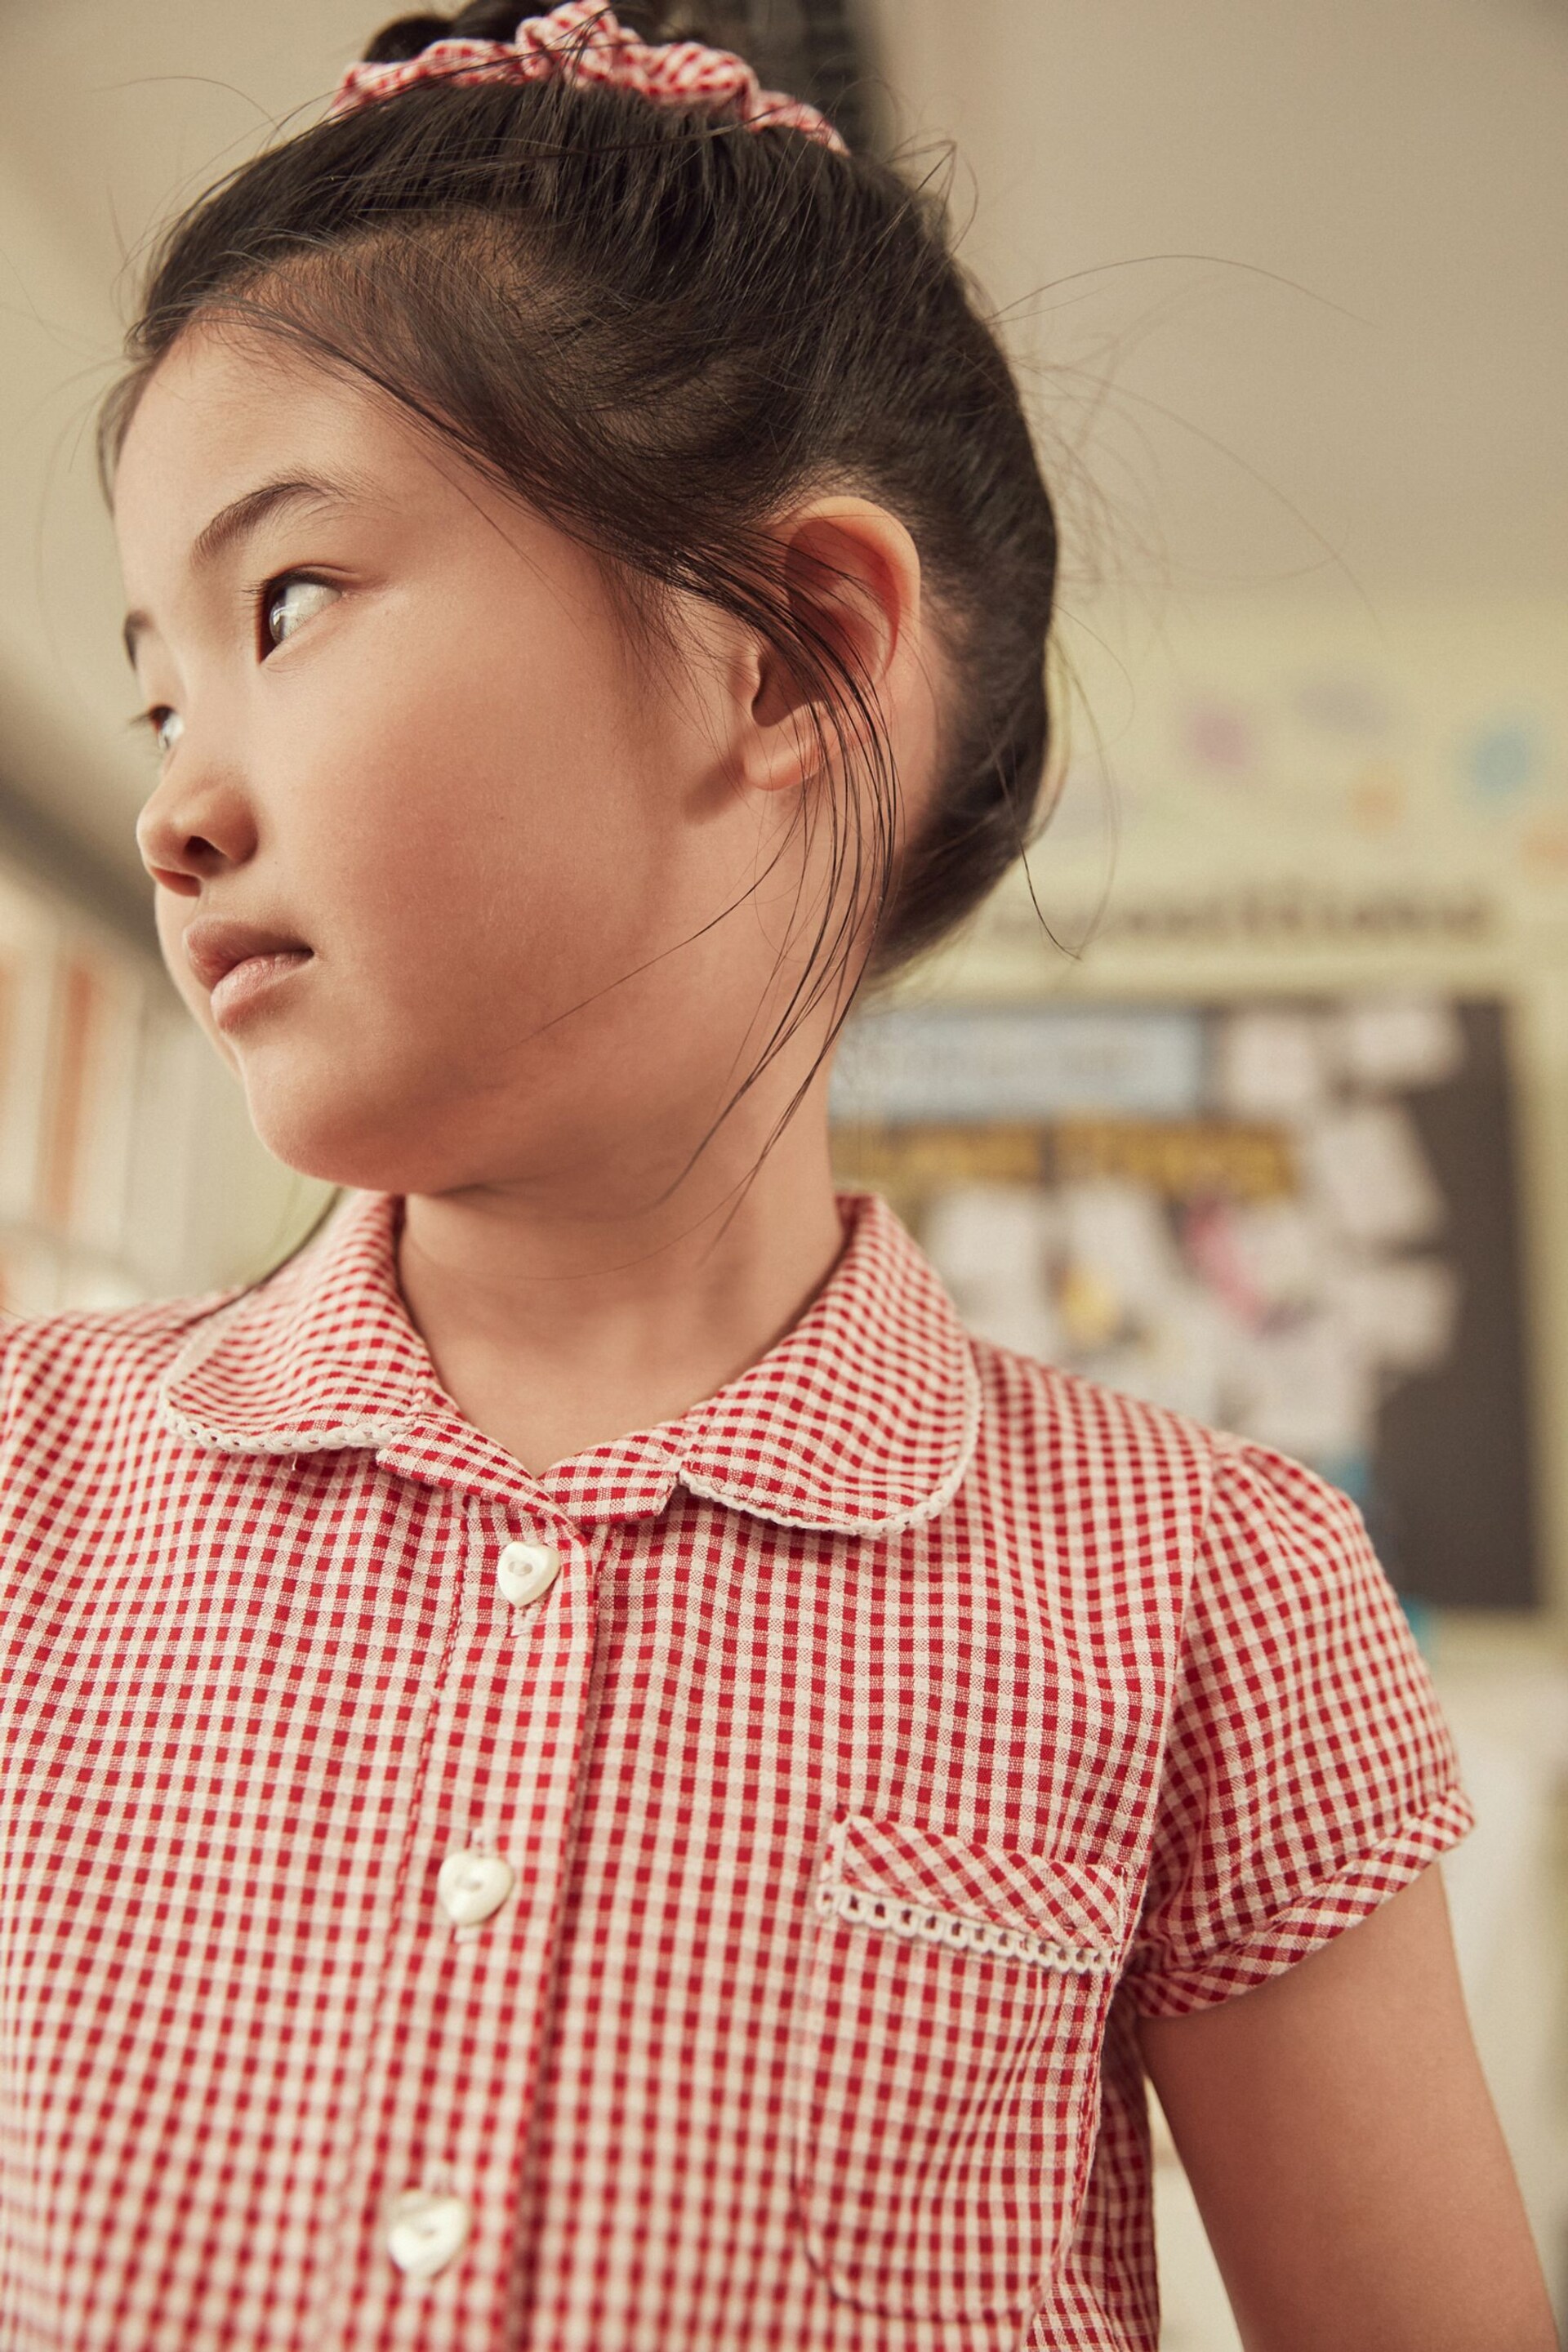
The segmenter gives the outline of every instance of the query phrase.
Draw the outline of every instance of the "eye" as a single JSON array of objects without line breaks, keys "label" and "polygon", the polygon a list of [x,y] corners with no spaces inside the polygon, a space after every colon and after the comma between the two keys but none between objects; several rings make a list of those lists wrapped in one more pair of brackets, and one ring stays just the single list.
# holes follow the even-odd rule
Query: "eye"
[{"label": "eye", "polygon": [[297,574],[280,576],[267,584],[261,593],[261,655],[263,659],[293,635],[340,593],[331,583]]},{"label": "eye", "polygon": [[184,722],[179,712],[168,707],[158,706],[145,713],[145,719],[160,755],[166,755],[184,731]]}]

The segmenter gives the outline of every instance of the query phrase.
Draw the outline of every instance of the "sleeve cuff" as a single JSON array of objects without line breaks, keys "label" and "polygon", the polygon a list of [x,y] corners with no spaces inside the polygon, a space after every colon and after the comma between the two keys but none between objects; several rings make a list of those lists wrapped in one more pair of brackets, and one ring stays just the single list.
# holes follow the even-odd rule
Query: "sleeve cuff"
[{"label": "sleeve cuff", "polygon": [[1140,2016],[1178,2016],[1220,2003],[1286,1970],[1356,1924],[1413,1880],[1436,1857],[1458,1843],[1475,1825],[1475,1814],[1465,1793],[1455,1785],[1424,1813],[1412,1817],[1385,1846],[1352,1864],[1239,1940],[1212,1953],[1146,1968],[1131,1964],[1122,1979],[1129,2000]]}]

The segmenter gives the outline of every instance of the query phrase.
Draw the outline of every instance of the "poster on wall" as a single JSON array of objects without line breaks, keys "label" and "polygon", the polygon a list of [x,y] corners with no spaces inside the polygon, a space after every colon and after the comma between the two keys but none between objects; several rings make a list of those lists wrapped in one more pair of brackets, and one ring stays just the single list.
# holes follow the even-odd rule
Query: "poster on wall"
[{"label": "poster on wall", "polygon": [[1307,1462],[1359,1502],[1394,1587],[1409,1601],[1445,1606],[1528,1609],[1539,1601],[1506,1008],[1501,1003],[1405,994],[1190,1004],[898,1008],[860,1017],[843,1045],[834,1087],[835,1156],[841,1181],[883,1192],[926,1246],[972,1330],[996,1342],[1264,1442]]}]

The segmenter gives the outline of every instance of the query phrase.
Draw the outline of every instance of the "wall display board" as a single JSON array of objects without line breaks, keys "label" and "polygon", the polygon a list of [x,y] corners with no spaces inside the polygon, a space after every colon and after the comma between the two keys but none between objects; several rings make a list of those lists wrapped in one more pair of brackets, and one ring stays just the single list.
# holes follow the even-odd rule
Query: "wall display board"
[{"label": "wall display board", "polygon": [[865,1014],[846,1039],[835,1081],[836,1160],[842,1180],[883,1191],[931,1253],[970,1326],[987,1338],[1278,1446],[1315,1466],[1360,1502],[1396,1590],[1424,1603],[1517,1610],[1539,1602],[1506,1008],[1499,1001],[1409,991],[1258,997],[1201,1004],[937,1004]]},{"label": "wall display board", "polygon": [[[1458,1105],[1518,1155],[1517,1190],[1497,1182],[1489,1197],[1510,1201],[1522,1253],[1537,1584],[1543,1613],[1568,1628],[1568,610],[1562,604],[1403,599],[1378,606],[1279,588],[1171,600],[1143,625],[1135,604],[1107,599],[1064,622],[1073,690],[1059,697],[1062,794],[1046,833],[960,936],[900,982],[896,1003],[1074,1008],[1327,1005],[1400,997],[1459,1007],[1468,1072],[1406,1090],[1401,1107],[1426,1152],[1465,1158],[1463,1137],[1426,1137],[1424,1122]],[[1401,1414],[1429,1404],[1436,1374],[1423,1372],[1380,1409],[1384,1454]],[[1463,1459],[1434,1465],[1441,1487],[1486,1480],[1490,1435]],[[1507,1067],[1488,1091],[1482,1024],[1461,1008],[1490,1006]],[[1260,1031],[1289,1066],[1289,1030]],[[1478,1234],[1476,1216],[1456,1210],[1452,1236]],[[1443,1171],[1439,1191],[1470,1181],[1457,1166]],[[1516,1419],[1512,1391],[1496,1410]]]}]

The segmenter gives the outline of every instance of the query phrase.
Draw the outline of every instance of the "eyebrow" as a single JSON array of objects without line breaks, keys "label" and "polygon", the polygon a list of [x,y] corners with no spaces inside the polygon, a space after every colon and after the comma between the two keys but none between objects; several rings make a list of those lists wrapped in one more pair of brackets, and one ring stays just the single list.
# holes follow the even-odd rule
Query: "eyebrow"
[{"label": "eyebrow", "polygon": [[[188,557],[194,570],[205,570],[277,510],[291,506],[342,504],[353,495],[347,487],[321,477],[287,477],[262,483],[220,509],[198,532],[192,543]],[[122,635],[128,659],[134,665],[138,641],[153,625],[150,616],[138,609],[126,615]]]}]

